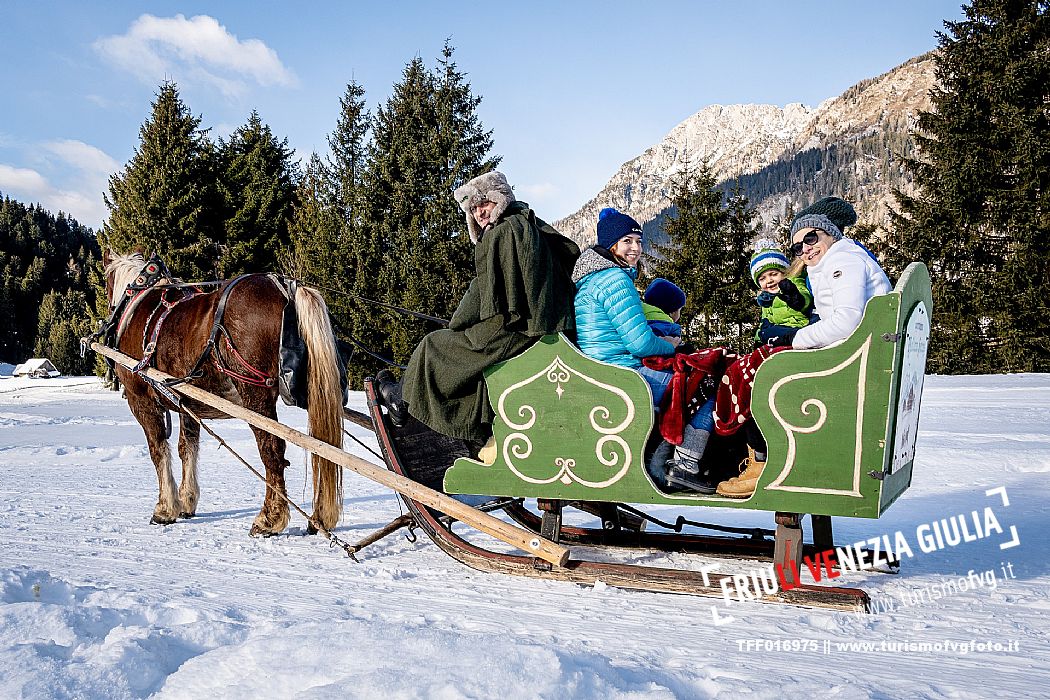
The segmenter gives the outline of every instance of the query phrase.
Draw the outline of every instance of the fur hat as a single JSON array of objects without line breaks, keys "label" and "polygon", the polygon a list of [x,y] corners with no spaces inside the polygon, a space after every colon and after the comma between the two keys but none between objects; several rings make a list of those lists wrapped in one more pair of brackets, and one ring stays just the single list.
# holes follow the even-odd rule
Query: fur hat
[{"label": "fur hat", "polygon": [[750,269],[753,280],[758,284],[758,278],[766,271],[772,269],[786,270],[790,264],[789,260],[773,240],[760,240],[755,243],[755,253],[750,260]]},{"label": "fur hat", "polygon": [[837,228],[840,233],[844,232],[847,227],[856,223],[858,217],[854,208],[850,203],[838,197],[825,197],[815,202],[795,215],[793,222],[806,215],[815,214],[826,216]]},{"label": "fur hat", "polygon": [[642,227],[631,217],[611,207],[600,210],[597,226],[597,241],[599,246],[610,249],[622,238],[630,234],[643,235]]},{"label": "fur hat", "polygon": [[686,295],[682,289],[675,284],[663,278],[655,278],[646,289],[643,296],[645,302],[659,308],[666,313],[670,314],[684,307],[686,303]]},{"label": "fur hat", "polygon": [[515,200],[513,192],[505,176],[497,171],[491,171],[472,179],[454,191],[454,197],[465,214],[467,223],[468,232],[472,242],[477,243],[483,232],[479,227],[472,214],[472,209],[483,202],[490,201],[496,205],[491,215],[490,222],[496,223],[510,204]]},{"label": "fur hat", "polygon": [[792,224],[790,231],[790,236],[792,240],[795,234],[799,231],[810,228],[820,229],[824,231],[835,240],[843,239],[843,233],[828,217],[822,214],[817,214],[811,213],[796,218]]}]

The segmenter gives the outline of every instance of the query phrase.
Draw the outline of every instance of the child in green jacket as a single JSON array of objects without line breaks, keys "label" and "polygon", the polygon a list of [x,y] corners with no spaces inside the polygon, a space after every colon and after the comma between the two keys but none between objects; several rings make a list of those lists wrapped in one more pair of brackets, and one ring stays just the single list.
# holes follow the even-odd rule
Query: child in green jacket
[{"label": "child in green jacket", "polygon": [[814,299],[803,278],[789,278],[785,275],[790,262],[772,241],[763,240],[756,243],[756,254],[751,258],[750,269],[752,276],[759,289],[755,302],[762,308],[761,325],[756,334],[756,344],[789,345],[798,329],[809,325]]}]

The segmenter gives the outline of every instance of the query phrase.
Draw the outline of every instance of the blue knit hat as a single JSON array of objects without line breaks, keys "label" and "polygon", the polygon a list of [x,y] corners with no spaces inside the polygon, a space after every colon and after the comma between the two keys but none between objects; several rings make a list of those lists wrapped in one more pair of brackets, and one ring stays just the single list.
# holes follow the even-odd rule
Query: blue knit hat
[{"label": "blue knit hat", "polygon": [[785,270],[789,267],[790,263],[787,257],[779,248],[774,241],[766,240],[758,240],[755,245],[756,252],[750,262],[750,270],[754,281],[757,285],[759,276],[768,270],[773,269]]},{"label": "blue knit hat", "polygon": [[663,278],[655,278],[646,289],[643,296],[645,302],[659,308],[666,313],[670,314],[684,307],[686,303],[686,295],[682,289],[673,283]]},{"label": "blue knit hat", "polygon": [[599,246],[610,250],[621,238],[630,234],[636,234],[640,236],[643,234],[641,226],[631,217],[618,211],[614,208],[605,208],[600,211],[597,226],[597,241]]}]

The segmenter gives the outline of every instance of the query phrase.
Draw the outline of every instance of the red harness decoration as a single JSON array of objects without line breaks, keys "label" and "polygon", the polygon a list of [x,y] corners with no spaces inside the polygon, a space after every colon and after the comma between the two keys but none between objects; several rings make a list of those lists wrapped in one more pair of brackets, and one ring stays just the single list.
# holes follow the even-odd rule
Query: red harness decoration
[{"label": "red harness decoration", "polygon": [[201,293],[201,290],[178,287],[177,291],[182,295],[174,301],[168,301],[166,297],[170,289],[164,289],[161,293],[159,304],[151,313],[147,320],[144,328],[143,341],[145,340],[154,316],[163,306],[164,310],[157,319],[148,342],[144,342],[142,359],[136,366],[133,371],[138,374],[149,365],[155,352],[158,339],[164,322],[172,310],[179,304]]},{"label": "red harness decoration", "polygon": [[212,351],[212,360],[218,372],[248,384],[263,387],[272,387],[276,380],[255,368],[246,361],[235,348],[227,333],[223,327],[223,339],[228,352],[240,365],[247,374],[243,374],[233,371],[222,364],[217,348]]}]

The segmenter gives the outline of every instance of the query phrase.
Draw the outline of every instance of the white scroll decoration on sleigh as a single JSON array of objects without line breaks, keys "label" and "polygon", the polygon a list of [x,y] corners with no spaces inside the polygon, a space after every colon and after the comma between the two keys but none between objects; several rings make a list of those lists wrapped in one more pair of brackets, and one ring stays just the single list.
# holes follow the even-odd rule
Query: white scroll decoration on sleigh
[{"label": "white scroll decoration on sleigh", "polygon": [[[510,386],[501,393],[496,404],[496,411],[502,421],[513,431],[503,439],[500,448],[504,461],[517,477],[530,484],[547,484],[559,481],[567,485],[575,482],[591,488],[604,488],[616,483],[628,472],[634,456],[631,447],[621,434],[635,420],[635,408],[628,394],[620,388],[597,380],[565,364],[558,355],[546,368],[527,378]],[[559,400],[566,391],[574,377],[603,390],[623,402],[625,418],[614,424],[613,412],[608,405],[595,405],[589,413],[588,420],[591,428],[600,436],[595,443],[595,458],[604,466],[617,471],[603,480],[588,480],[575,473],[576,459],[568,456],[558,456],[553,461],[554,474],[546,478],[538,478],[522,473],[515,461],[527,460],[533,451],[533,442],[527,433],[537,422],[537,412],[534,406],[523,404],[517,410],[517,418],[512,418],[507,411],[507,400],[514,391],[543,379],[555,386],[553,390]]]},{"label": "white scroll decoration on sleigh", "polygon": [[[860,491],[863,449],[862,442],[868,359],[872,337],[870,334],[863,344],[847,359],[835,366],[825,370],[792,374],[779,379],[770,390],[768,397],[769,407],[787,436],[788,444],[784,467],[773,481],[764,488],[772,490],[858,497],[864,497]],[[823,427],[828,417],[828,408],[825,402],[815,397],[806,398],[799,407],[803,416],[810,416],[812,410],[816,412],[815,420],[809,425],[796,425],[784,418],[776,404],[776,397],[781,388],[792,382],[828,377],[847,370],[855,365],[859,365],[856,392],[856,419],[853,433],[852,488],[842,489],[824,487],[783,485],[794,467],[798,449],[796,435],[815,433]],[[844,435],[841,439],[849,439]]]}]

